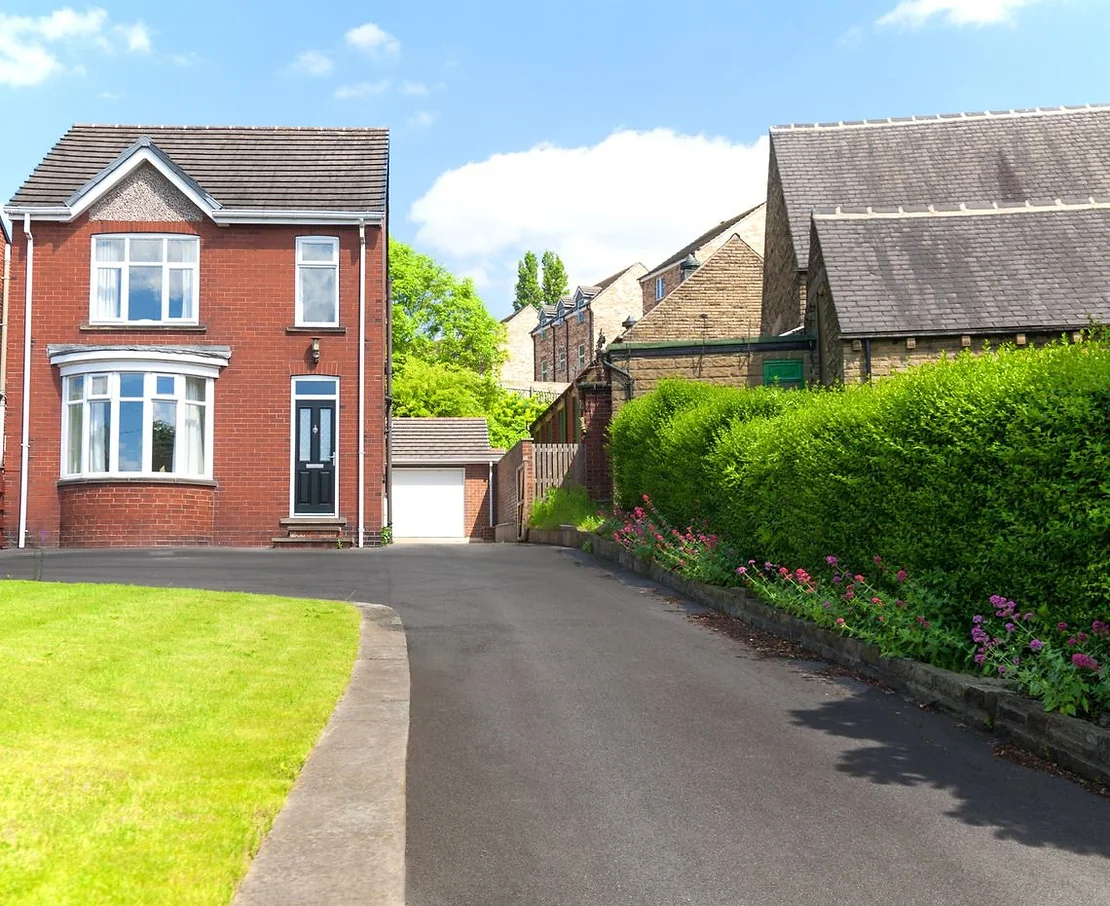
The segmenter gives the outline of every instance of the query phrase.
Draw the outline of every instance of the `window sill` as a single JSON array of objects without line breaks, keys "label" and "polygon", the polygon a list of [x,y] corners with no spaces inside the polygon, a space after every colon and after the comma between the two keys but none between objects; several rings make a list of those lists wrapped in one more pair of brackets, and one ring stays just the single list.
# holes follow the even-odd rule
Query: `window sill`
[{"label": "window sill", "polygon": [[75,486],[99,484],[147,484],[186,485],[215,488],[219,485],[215,480],[209,479],[175,475],[87,475],[67,477],[58,479],[57,486],[63,488]]},{"label": "window sill", "polygon": [[289,326],[285,328],[285,334],[290,335],[326,336],[329,335],[346,335],[348,329],[344,326]]},{"label": "window sill", "polygon": [[81,332],[119,332],[134,333],[138,332],[157,333],[203,334],[207,332],[207,326],[200,324],[178,324],[155,322],[141,323],[98,324],[84,323],[78,326]]}]

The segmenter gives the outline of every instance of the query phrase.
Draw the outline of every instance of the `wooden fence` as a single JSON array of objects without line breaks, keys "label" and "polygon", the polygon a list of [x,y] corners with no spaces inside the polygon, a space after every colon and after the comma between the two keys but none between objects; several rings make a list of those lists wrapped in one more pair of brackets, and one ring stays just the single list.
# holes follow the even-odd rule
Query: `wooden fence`
[{"label": "wooden fence", "polygon": [[583,452],[578,444],[535,444],[533,448],[534,452],[534,469],[535,495],[536,499],[542,498],[549,488],[585,484],[585,466]]}]

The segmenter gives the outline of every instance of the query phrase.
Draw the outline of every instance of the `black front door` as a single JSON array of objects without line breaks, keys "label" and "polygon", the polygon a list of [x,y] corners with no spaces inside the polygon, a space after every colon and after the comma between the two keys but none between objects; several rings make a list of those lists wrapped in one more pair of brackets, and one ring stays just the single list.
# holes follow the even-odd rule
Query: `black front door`
[{"label": "black front door", "polygon": [[294,514],[335,514],[335,402],[327,400],[297,400],[295,411]]}]

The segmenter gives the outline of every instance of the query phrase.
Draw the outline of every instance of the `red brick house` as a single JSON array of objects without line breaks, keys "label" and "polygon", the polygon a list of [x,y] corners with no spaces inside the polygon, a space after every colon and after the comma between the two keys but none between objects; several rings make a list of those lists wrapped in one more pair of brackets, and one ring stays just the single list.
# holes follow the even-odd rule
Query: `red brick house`
[{"label": "red brick house", "polygon": [[386,271],[388,132],[382,129],[73,126],[50,151],[4,209],[13,220],[5,376],[7,408],[4,429],[7,543],[23,546],[263,545],[314,539],[363,545],[380,540],[387,475],[386,392],[388,322]]}]

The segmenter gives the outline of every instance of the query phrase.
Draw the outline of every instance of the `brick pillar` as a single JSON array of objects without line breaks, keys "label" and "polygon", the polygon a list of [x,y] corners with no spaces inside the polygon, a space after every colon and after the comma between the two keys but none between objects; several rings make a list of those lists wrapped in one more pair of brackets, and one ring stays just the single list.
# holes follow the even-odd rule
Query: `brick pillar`
[{"label": "brick pillar", "polygon": [[[585,458],[585,478],[587,493],[592,500],[599,502],[609,502],[613,496],[612,478],[606,448],[607,430],[612,418],[612,399],[611,388],[606,380],[579,383],[582,404],[581,409],[584,426],[582,441]],[[597,376],[602,376],[604,369],[595,367],[594,371]]]}]

